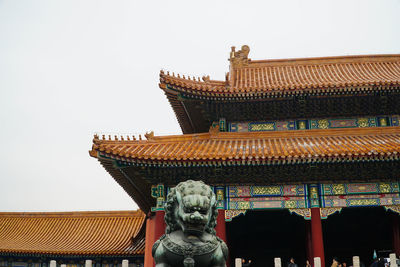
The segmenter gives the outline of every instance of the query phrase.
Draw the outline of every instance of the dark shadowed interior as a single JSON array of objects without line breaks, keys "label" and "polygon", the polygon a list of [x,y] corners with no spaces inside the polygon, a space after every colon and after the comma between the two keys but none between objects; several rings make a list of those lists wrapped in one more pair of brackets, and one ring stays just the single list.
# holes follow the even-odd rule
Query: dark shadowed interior
[{"label": "dark shadowed interior", "polygon": [[252,260],[252,266],[274,266],[274,257],[282,257],[282,266],[286,266],[291,256],[294,257],[299,266],[303,266],[306,258],[305,241],[305,220],[298,215],[290,214],[288,210],[269,210],[265,211],[249,211],[244,215],[239,216],[227,223],[230,248],[230,253],[232,264],[235,258],[243,258]]}]

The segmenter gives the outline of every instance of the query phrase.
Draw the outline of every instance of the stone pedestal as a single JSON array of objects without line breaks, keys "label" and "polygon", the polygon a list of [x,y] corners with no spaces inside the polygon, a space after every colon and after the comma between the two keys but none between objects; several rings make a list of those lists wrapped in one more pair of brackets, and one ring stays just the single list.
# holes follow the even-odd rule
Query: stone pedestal
[{"label": "stone pedestal", "polygon": [[390,254],[390,267],[398,267],[397,262],[396,254],[395,253],[391,253],[393,254]]},{"label": "stone pedestal", "polygon": [[127,260],[122,260],[122,267],[128,267],[129,265],[129,261]]},{"label": "stone pedestal", "polygon": [[282,266],[281,262],[281,258],[274,258],[274,266],[277,267],[281,267]]},{"label": "stone pedestal", "polygon": [[50,263],[50,267],[56,267],[57,265],[55,260],[51,260]]},{"label": "stone pedestal", "polygon": [[314,257],[314,267],[321,267],[321,258],[319,257]]},{"label": "stone pedestal", "polygon": [[235,261],[235,267],[242,267],[242,259],[240,258],[236,258]]},{"label": "stone pedestal", "polygon": [[360,267],[360,260],[359,256],[353,256],[353,267]]}]

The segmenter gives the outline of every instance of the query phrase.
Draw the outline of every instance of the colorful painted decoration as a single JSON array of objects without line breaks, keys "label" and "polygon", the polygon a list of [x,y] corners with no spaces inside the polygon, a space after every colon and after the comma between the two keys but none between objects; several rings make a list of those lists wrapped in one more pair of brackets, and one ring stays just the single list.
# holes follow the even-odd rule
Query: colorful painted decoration
[{"label": "colorful painted decoration", "polygon": [[301,216],[306,220],[311,220],[311,209],[309,208],[306,208],[302,209],[289,209],[289,212]]},{"label": "colorful painted decoration", "polygon": [[[390,116],[367,117],[355,118],[333,118],[311,119],[306,119],[282,121],[271,121],[249,122],[234,122],[228,123],[228,132],[246,132],[269,131],[303,130],[312,129],[321,129],[344,128],[353,128],[376,127],[399,126],[400,116],[398,115],[394,115]],[[220,120],[220,130],[222,126],[225,132],[225,119],[222,123]]]},{"label": "colorful painted decoration", "polygon": [[232,221],[232,219],[240,215],[245,215],[245,214],[247,210],[225,210],[225,221],[230,222],[228,221]]},{"label": "colorful painted decoration", "polygon": [[163,210],[164,203],[165,201],[165,197],[164,186],[163,184],[159,184],[157,185],[153,185],[151,188],[151,195],[152,197],[157,199],[156,206],[157,207],[152,207],[152,211]]},{"label": "colorful painted decoration", "polygon": [[328,217],[329,216],[336,213],[337,212],[341,213],[342,208],[322,208],[321,207],[320,212],[321,219],[327,219]]},{"label": "colorful painted decoration", "polygon": [[400,191],[399,187],[399,183],[393,182],[391,183],[359,183],[337,184],[322,184],[322,195],[329,196],[329,195],[360,194],[386,193],[399,193]]},{"label": "colorful painted decoration", "polygon": [[306,185],[279,185],[275,186],[227,186],[227,198],[238,197],[251,197],[274,196],[304,196],[306,193]]},{"label": "colorful painted decoration", "polygon": [[[385,183],[343,183],[337,184],[283,185],[257,186],[246,185],[242,186],[227,186],[226,191],[225,204],[226,216],[229,220],[247,210],[280,209],[287,209],[291,212],[302,216],[306,219],[309,218],[308,213],[309,209],[315,207],[320,208],[322,220],[326,218],[330,215],[341,211],[342,208],[348,207],[382,206],[389,207],[393,210],[400,209],[400,195],[399,182],[387,182]],[[221,191],[220,196],[223,196]]]}]

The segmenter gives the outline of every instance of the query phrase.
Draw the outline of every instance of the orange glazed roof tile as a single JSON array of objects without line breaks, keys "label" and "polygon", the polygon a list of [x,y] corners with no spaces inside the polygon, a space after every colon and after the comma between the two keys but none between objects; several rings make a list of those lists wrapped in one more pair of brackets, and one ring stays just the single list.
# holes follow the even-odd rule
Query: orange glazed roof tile
[{"label": "orange glazed roof tile", "polygon": [[135,255],[144,253],[144,240],[139,242],[132,242],[133,238],[138,234],[145,220],[145,214],[138,210],[135,211],[80,212],[0,212],[0,253],[43,254],[86,255]]},{"label": "orange glazed roof tile", "polygon": [[173,136],[150,136],[148,140],[131,141],[125,140],[103,140],[95,136],[93,146],[90,155],[94,157],[109,157],[130,162],[158,164],[186,164],[191,165],[220,162],[228,164],[246,164],[250,162],[254,164],[295,163],[317,161],[334,161],[338,162],[352,160],[379,160],[398,159],[400,151],[400,127],[378,127],[371,128],[333,129],[295,131],[265,132],[249,132],[245,133],[227,132],[214,132],[198,134],[192,134]]},{"label": "orange glazed roof tile", "polygon": [[[192,94],[220,97],[238,96],[260,94],[264,95],[277,94],[297,94],[305,92],[317,93],[322,92],[347,91],[368,91],[373,86],[400,86],[400,55],[376,55],[329,57],[271,60],[248,60],[247,55],[239,54],[231,54],[231,67],[225,81],[215,81],[203,76],[203,81],[169,74],[161,71],[160,76],[160,88],[165,90],[172,89]],[[242,50],[233,53],[241,52]]]}]

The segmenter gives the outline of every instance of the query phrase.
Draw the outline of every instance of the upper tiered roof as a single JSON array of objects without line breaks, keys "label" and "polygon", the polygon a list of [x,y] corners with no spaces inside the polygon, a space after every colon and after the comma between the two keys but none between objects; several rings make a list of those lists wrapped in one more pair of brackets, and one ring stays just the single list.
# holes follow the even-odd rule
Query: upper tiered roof
[{"label": "upper tiered roof", "polygon": [[365,91],[370,90],[372,86],[396,86],[400,84],[400,55],[376,55],[309,58],[266,60],[252,60],[247,57],[249,49],[247,45],[238,51],[232,50],[230,59],[231,65],[225,81],[218,81],[212,80],[208,77],[203,77],[202,81],[199,79],[182,76],[177,76],[161,71],[160,76],[160,87],[165,90],[168,85],[179,91],[199,95],[213,97],[236,97],[289,94],[316,93],[339,91]]},{"label": "upper tiered roof", "polygon": [[[241,50],[237,51],[233,47],[230,56],[230,69],[224,80],[211,80],[209,76],[198,79],[168,73],[161,70],[159,87],[164,90],[175,112],[184,133],[205,132],[213,121],[224,118],[228,121],[281,119],[317,116],[322,112],[325,117],[384,114],[390,109],[397,114],[400,88],[400,55],[372,55],[268,60],[252,60],[247,57],[250,50],[248,46],[243,46]],[[384,98],[389,95],[388,100]]]},{"label": "upper tiered roof", "polygon": [[118,211],[96,212],[0,212],[0,254],[7,253],[53,255],[97,255],[101,256],[120,255],[140,255],[144,253],[144,236],[138,236],[145,220],[145,214],[139,210],[137,211]]}]

